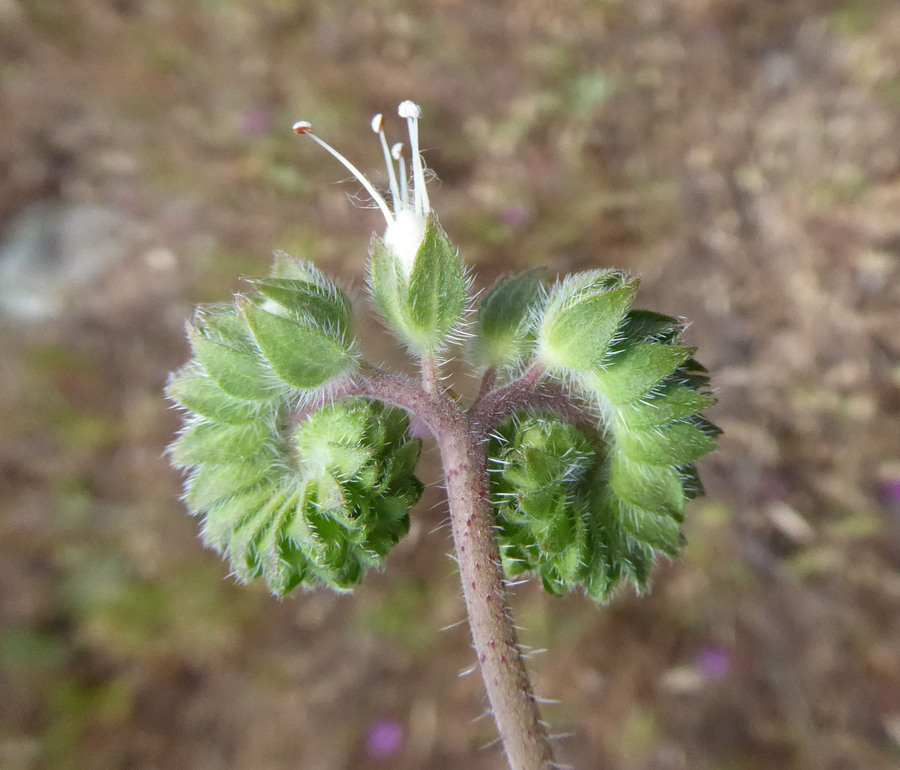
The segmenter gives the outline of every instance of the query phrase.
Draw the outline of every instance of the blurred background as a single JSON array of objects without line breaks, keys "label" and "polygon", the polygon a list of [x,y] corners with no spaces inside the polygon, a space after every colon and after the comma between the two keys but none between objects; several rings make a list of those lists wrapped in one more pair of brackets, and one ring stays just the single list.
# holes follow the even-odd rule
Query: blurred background
[{"label": "blurred background", "polygon": [[[279,603],[260,586],[235,586],[217,555],[203,550],[179,499],[180,479],[161,456],[179,421],[161,396],[167,373],[188,357],[182,326],[196,302],[227,300],[242,275],[265,274],[275,248],[313,261],[356,291],[362,309],[367,240],[381,216],[349,199],[361,190],[330,157],[289,130],[302,118],[382,183],[381,158],[368,120],[384,111],[393,140],[403,136],[395,105],[408,97],[423,105],[422,142],[437,179],[431,201],[484,287],[505,271],[547,263],[555,273],[615,265],[644,275],[639,305],[693,319],[688,337],[712,372],[720,401],[710,416],[725,429],[720,451],[701,465],[709,496],[690,505],[684,558],[658,566],[650,596],[624,592],[603,609],[581,596],[551,599],[533,585],[518,587],[511,599],[525,644],[548,651],[529,661],[538,693],[561,702],[546,708],[562,761],[580,768],[888,770],[900,765],[900,5],[889,0],[564,0],[557,2],[199,0],[0,0],[0,768],[310,768],[503,768],[495,737],[479,677],[457,675],[474,662],[465,625],[461,600],[440,490],[434,482],[415,511],[412,533],[354,595],[302,592]],[[372,360],[402,362],[375,323],[363,323]],[[421,468],[429,483],[438,479],[433,448]]]}]

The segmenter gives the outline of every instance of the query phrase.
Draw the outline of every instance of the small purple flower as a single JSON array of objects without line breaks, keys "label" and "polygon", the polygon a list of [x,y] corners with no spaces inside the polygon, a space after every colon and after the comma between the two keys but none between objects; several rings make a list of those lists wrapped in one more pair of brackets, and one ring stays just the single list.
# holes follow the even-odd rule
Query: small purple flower
[{"label": "small purple flower", "polygon": [[376,759],[385,759],[396,755],[402,747],[404,739],[404,731],[399,723],[391,719],[379,719],[370,724],[366,741],[366,750],[369,757]]},{"label": "small purple flower", "polygon": [[501,215],[501,219],[505,224],[514,229],[520,229],[530,224],[533,218],[533,212],[531,208],[524,204],[513,203],[502,210]]},{"label": "small purple flower", "polygon": [[240,127],[242,132],[247,136],[254,137],[262,135],[266,133],[271,129],[272,117],[269,111],[263,107],[255,107],[243,114],[240,121]]},{"label": "small purple flower", "polygon": [[698,651],[695,661],[696,668],[709,680],[720,680],[726,677],[731,672],[732,666],[732,658],[729,651],[720,647],[710,645],[702,648]]},{"label": "small purple flower", "polygon": [[879,495],[886,504],[893,505],[900,505],[900,478],[895,477],[883,479],[879,484]]}]

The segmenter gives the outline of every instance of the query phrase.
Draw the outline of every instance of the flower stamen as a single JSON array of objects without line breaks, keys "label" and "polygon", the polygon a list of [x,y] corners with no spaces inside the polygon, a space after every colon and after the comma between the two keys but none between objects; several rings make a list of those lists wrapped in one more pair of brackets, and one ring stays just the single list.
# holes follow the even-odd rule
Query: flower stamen
[{"label": "flower stamen", "polygon": [[384,157],[389,177],[389,181],[393,203],[395,216],[404,207],[406,203],[405,199],[400,197],[400,191],[392,160],[391,153],[388,146],[384,130],[384,121],[383,114],[379,113],[373,117],[371,125],[373,132],[378,134]]},{"label": "flower stamen", "polygon": [[421,108],[409,99],[399,105],[398,114],[407,120],[412,158],[412,181],[408,176],[403,143],[398,143],[389,148],[384,129],[384,116],[380,113],[372,117],[371,130],[378,135],[388,172],[393,212],[385,199],[363,173],[345,157],[315,134],[310,123],[306,121],[297,121],[292,128],[298,135],[308,135],[345,166],[363,186],[381,210],[387,223],[383,241],[408,277],[411,273],[416,257],[423,242],[431,209],[426,185],[424,163],[419,150],[418,121],[421,115]]},{"label": "flower stamen", "polygon": [[391,149],[391,155],[393,159],[397,161],[397,173],[400,185],[400,190],[401,200],[404,207],[408,207],[408,179],[405,161],[403,154],[404,146],[402,142],[396,142]]},{"label": "flower stamen", "polygon": [[424,175],[424,168],[419,149],[418,124],[418,119],[421,115],[421,108],[409,99],[399,104],[398,111],[399,116],[407,119],[410,138],[413,167],[415,207],[415,213],[424,216],[431,210]]},{"label": "flower stamen", "polygon": [[307,135],[325,149],[347,168],[351,173],[364,187],[382,212],[389,226],[395,223],[395,219],[385,200],[361,171],[344,156],[315,134],[310,123],[306,121],[297,121],[293,126],[293,130],[299,135]]}]

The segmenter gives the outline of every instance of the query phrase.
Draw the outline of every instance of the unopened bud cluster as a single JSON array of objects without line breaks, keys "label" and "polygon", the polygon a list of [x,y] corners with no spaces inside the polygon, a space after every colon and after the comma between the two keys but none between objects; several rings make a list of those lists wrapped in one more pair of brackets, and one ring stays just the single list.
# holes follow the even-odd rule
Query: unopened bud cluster
[{"label": "unopened bud cluster", "polygon": [[349,299],[313,267],[280,254],[272,277],[252,282],[256,290],[228,305],[200,306],[188,330],[194,358],[171,377],[166,394],[187,412],[183,432],[170,448],[172,463],[188,471],[185,499],[191,512],[203,516],[203,542],[228,557],[235,575],[245,581],[261,575],[275,594],[283,595],[301,583],[347,589],[359,581],[367,567],[381,565],[390,548],[409,530],[409,508],[419,499],[423,487],[414,474],[421,442],[408,436],[409,419],[403,411],[356,398],[312,409],[308,405],[325,395],[324,388],[350,376],[356,365]]},{"label": "unopened bud cluster", "polygon": [[506,573],[536,572],[550,592],[561,593],[580,585],[597,601],[605,600],[624,579],[644,588],[656,553],[675,554],[682,542],[681,525],[686,500],[703,492],[694,461],[714,448],[719,430],[699,414],[714,401],[707,391],[708,376],[693,357],[694,350],[679,343],[684,326],[678,319],[649,311],[630,309],[639,282],[616,270],[578,273],[550,286],[541,286],[534,272],[503,280],[483,299],[478,326],[482,332],[471,345],[476,360],[498,367],[543,366],[547,381],[556,381],[594,424],[577,428],[555,414],[526,414],[509,420],[496,432],[492,449],[492,483],[500,525],[499,538]]}]

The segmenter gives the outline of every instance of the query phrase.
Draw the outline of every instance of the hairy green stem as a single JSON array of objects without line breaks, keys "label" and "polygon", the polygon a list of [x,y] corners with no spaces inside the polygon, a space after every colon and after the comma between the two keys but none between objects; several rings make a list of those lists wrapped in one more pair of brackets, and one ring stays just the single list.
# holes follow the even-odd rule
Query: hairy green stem
[{"label": "hairy green stem", "polygon": [[428,424],[438,441],[445,475],[453,536],[474,647],[492,710],[509,763],[513,770],[542,770],[553,766],[552,750],[528,676],[507,602],[487,478],[487,435],[475,416],[463,411],[438,385],[434,378],[425,376],[433,389],[428,393],[423,386],[408,378],[365,366],[357,385],[360,393],[404,408]]},{"label": "hairy green stem", "polygon": [[494,533],[494,518],[487,485],[485,442],[476,440],[466,417],[460,414],[438,437],[445,473],[452,528],[470,628],[479,665],[493,713],[510,766],[515,770],[536,770],[552,767],[553,757],[547,733],[542,722],[523,660],[514,625],[507,605],[497,543]]}]

